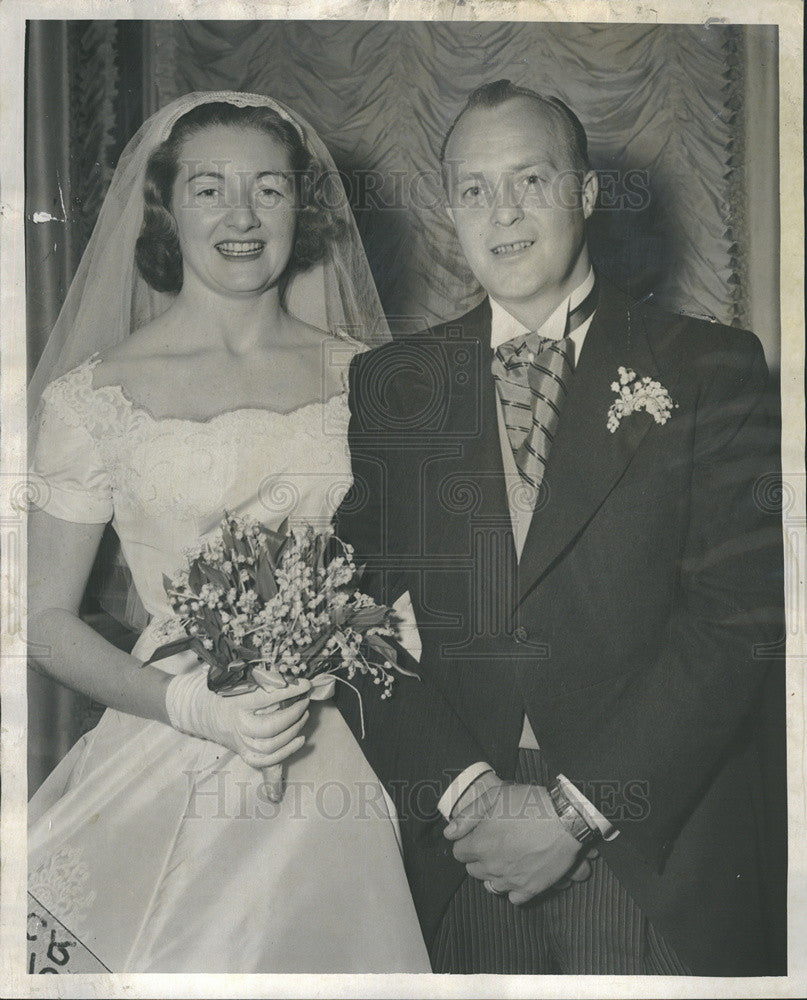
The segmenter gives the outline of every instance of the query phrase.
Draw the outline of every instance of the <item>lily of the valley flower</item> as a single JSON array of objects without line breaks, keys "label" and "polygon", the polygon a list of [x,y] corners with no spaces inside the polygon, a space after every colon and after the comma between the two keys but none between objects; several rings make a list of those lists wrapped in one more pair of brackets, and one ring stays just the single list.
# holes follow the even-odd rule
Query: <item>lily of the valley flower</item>
[{"label": "lily of the valley flower", "polygon": [[619,426],[622,418],[643,409],[652,416],[656,423],[663,425],[669,420],[673,409],[679,407],[672,400],[666,388],[657,381],[646,376],[638,380],[633,370],[620,366],[618,370],[619,380],[611,383],[611,389],[618,397],[608,410],[607,429],[614,434]]}]

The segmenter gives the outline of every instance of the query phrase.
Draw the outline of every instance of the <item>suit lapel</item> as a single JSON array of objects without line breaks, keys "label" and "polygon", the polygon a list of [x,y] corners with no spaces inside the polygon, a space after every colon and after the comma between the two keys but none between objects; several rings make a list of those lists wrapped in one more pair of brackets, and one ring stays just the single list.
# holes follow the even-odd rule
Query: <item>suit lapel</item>
[{"label": "suit lapel", "polygon": [[656,374],[656,365],[638,316],[632,315],[630,301],[603,281],[598,307],[577,362],[571,388],[561,413],[545,476],[545,489],[533,516],[520,561],[519,574],[519,600],[523,600],[560,555],[570,546],[622,475],[653,420],[644,411],[625,417],[614,434],[607,430],[607,412],[616,397],[611,387],[620,365],[633,369],[639,377]]}]

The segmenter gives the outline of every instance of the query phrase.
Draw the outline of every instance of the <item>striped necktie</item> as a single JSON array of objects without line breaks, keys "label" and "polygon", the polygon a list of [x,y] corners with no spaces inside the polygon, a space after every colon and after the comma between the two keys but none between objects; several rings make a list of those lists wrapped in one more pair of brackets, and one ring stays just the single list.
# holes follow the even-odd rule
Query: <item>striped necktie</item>
[{"label": "striped necktie", "polygon": [[593,315],[597,304],[597,282],[583,301],[568,313],[564,337],[559,340],[542,337],[533,331],[507,341],[494,352],[492,371],[499,395],[505,424],[517,467],[523,480],[537,492],[543,479],[550,448],[556,432],[561,406],[567,394],[573,372],[573,346],[570,335]]}]

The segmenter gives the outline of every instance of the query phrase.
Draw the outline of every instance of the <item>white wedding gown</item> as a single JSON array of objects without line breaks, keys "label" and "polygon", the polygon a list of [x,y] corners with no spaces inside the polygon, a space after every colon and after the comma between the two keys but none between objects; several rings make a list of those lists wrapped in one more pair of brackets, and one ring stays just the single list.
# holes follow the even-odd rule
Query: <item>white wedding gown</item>
[{"label": "white wedding gown", "polygon": [[[276,807],[261,796],[261,776],[231,751],[160,724],[107,709],[98,726],[73,747],[29,804],[29,889],[34,898],[104,965],[113,972],[428,972],[428,959],[404,873],[393,807],[336,707],[326,702],[312,705],[305,748],[286,765],[286,796]],[[129,401],[118,386],[92,388],[95,358],[50,384],[39,412],[40,434],[32,466],[51,515],[75,522],[105,522],[112,516],[141,600],[154,619],[137,643],[133,654],[144,660],[161,640],[155,624],[169,613],[161,579],[184,564],[183,549],[217,526],[225,510],[278,526],[286,516],[324,528],[350,484],[345,394],[283,414],[255,409],[232,410],[206,422],[156,418]],[[171,673],[201,668],[194,654],[185,652],[158,664]]]}]

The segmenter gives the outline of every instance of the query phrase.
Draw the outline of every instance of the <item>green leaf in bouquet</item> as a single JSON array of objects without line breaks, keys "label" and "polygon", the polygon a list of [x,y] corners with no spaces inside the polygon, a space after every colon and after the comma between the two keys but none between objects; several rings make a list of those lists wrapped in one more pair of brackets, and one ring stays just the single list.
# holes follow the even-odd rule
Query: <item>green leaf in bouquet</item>
[{"label": "green leaf in bouquet", "polygon": [[286,549],[290,545],[292,535],[287,534],[282,536],[274,548],[275,543],[273,541],[273,549],[272,553],[273,559],[276,565],[279,565],[282,559]]},{"label": "green leaf in bouquet", "polygon": [[391,663],[395,671],[403,675],[415,678],[420,679],[418,674],[403,667],[397,661],[397,650],[381,636],[373,634],[365,636],[364,640],[369,647],[375,650]]},{"label": "green leaf in bouquet", "polygon": [[301,658],[303,662],[308,664],[315,657],[322,652],[330,638],[334,635],[337,630],[336,625],[332,625],[322,631],[314,642],[301,653]]},{"label": "green leaf in bouquet", "polygon": [[216,663],[210,665],[210,669],[207,676],[207,686],[210,691],[216,692],[220,690],[223,683],[226,683],[226,671]]},{"label": "green leaf in bouquet", "polygon": [[140,666],[147,666],[180,652],[193,648],[194,638],[186,636],[162,645],[155,649],[149,658]]},{"label": "green leaf in bouquet", "polygon": [[162,577],[164,590],[165,590],[167,594],[171,594],[174,589],[174,581],[163,572]]},{"label": "green leaf in bouquet", "polygon": [[399,674],[419,680],[422,680],[419,674],[413,671],[407,669],[402,666],[396,660],[392,661],[393,669]]},{"label": "green leaf in bouquet", "polygon": [[222,626],[218,616],[214,611],[201,603],[199,609],[193,613],[194,621],[200,625],[204,633],[212,639],[214,639],[222,632]]},{"label": "green leaf in bouquet", "polygon": [[192,613],[196,619],[203,622],[205,626],[220,631],[222,627],[220,616],[220,610],[217,603],[213,601],[212,605],[206,601],[198,600],[198,607]]},{"label": "green leaf in bouquet", "polygon": [[336,553],[334,546],[334,542],[335,536],[330,532],[325,532],[317,536],[317,547],[318,555],[316,567],[319,572],[324,572],[329,562],[335,557]]},{"label": "green leaf in bouquet", "polygon": [[234,688],[248,680],[250,673],[250,666],[242,660],[229,661],[225,666],[217,664],[209,669],[207,681],[209,689],[219,693],[223,693]]},{"label": "green leaf in bouquet", "polygon": [[277,560],[279,554],[289,539],[289,520],[287,516],[275,531],[267,526],[263,526],[263,535],[268,547],[272,553],[274,559]]},{"label": "green leaf in bouquet", "polygon": [[220,692],[224,690],[229,686],[233,685],[234,681],[231,675],[226,668],[217,663],[211,664],[207,677],[207,685],[208,689],[214,692]]},{"label": "green leaf in bouquet", "polygon": [[326,655],[321,651],[319,653],[306,661],[308,669],[305,676],[312,677],[327,665],[331,658],[330,655]]},{"label": "green leaf in bouquet", "polygon": [[323,533],[316,536],[314,544],[315,558],[315,566],[318,573],[324,573],[328,561],[330,561],[329,554],[329,550],[331,550],[332,534]]},{"label": "green leaf in bouquet", "polygon": [[221,660],[215,655],[214,651],[206,648],[203,643],[201,638],[194,636],[191,647],[194,651],[203,661],[207,663],[213,668],[221,669]]},{"label": "green leaf in bouquet", "polygon": [[277,529],[273,529],[263,523],[260,527],[262,537],[265,541],[273,546],[279,546],[288,536],[288,516],[278,527]]},{"label": "green leaf in bouquet", "polygon": [[233,658],[229,641],[226,635],[219,633],[214,639],[214,648],[217,660],[223,663],[229,663]]},{"label": "green leaf in bouquet", "polygon": [[277,567],[276,553],[278,546],[273,540],[262,539],[257,548],[257,553],[255,562],[256,566],[256,576],[257,574],[257,568],[262,561],[268,563],[270,569],[273,573]]},{"label": "green leaf in bouquet", "polygon": [[213,610],[204,601],[198,600],[197,607],[189,612],[188,618],[196,624],[203,626],[207,633],[212,629],[216,631],[220,630],[221,626]]},{"label": "green leaf in bouquet", "polygon": [[202,573],[209,583],[214,585],[226,593],[230,588],[230,582],[222,571],[200,560],[199,566]]},{"label": "green leaf in bouquet", "polygon": [[356,609],[349,613],[348,620],[350,625],[359,629],[384,624],[388,610],[385,606],[377,605],[370,607],[364,607]]},{"label": "green leaf in bouquet", "polygon": [[238,659],[233,659],[227,665],[227,671],[232,683],[240,683],[246,679],[251,673],[251,668],[244,660]]},{"label": "green leaf in bouquet", "polygon": [[[262,531],[262,537],[260,542],[256,547],[257,551],[255,559],[256,589],[259,574],[263,573],[262,580],[267,583],[266,570],[261,570],[262,565],[266,565],[272,578],[272,584],[269,589],[272,597],[276,591],[274,583],[274,573],[279,564],[281,552],[289,536],[281,535],[263,526]],[[265,600],[271,599],[268,596]]]},{"label": "green leaf in bouquet", "polygon": [[230,552],[235,549],[235,541],[230,529],[229,520],[225,514],[225,519],[222,523],[221,532],[222,541],[226,551]]},{"label": "green leaf in bouquet", "polygon": [[188,576],[188,585],[195,595],[199,595],[202,586],[204,582],[204,578],[198,564],[200,560],[194,559],[190,566]]},{"label": "green leaf in bouquet", "polygon": [[347,583],[343,585],[343,589],[351,594],[361,590],[361,583],[364,572],[365,566],[363,565],[354,571],[353,575]]},{"label": "green leaf in bouquet", "polygon": [[340,607],[329,609],[329,614],[331,622],[338,628],[341,628],[345,623],[351,610],[344,605]]},{"label": "green leaf in bouquet", "polygon": [[216,693],[223,697],[230,697],[250,693],[258,689],[258,684],[247,675],[246,675],[243,680],[219,690]]},{"label": "green leaf in bouquet", "polygon": [[387,660],[393,663],[397,662],[397,652],[392,645],[379,635],[373,634],[364,637],[364,641],[369,647],[382,655]]},{"label": "green leaf in bouquet", "polygon": [[265,604],[275,596],[277,592],[277,586],[274,575],[272,563],[268,554],[264,550],[259,557],[255,578],[255,589],[258,596]]},{"label": "green leaf in bouquet", "polygon": [[251,560],[254,555],[249,540],[245,537],[241,537],[233,539],[233,547],[238,554]]},{"label": "green leaf in bouquet", "polygon": [[230,661],[243,661],[243,657],[240,652],[238,644],[235,640],[227,638],[226,642],[227,654]]}]

